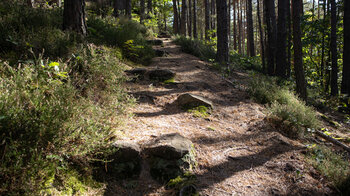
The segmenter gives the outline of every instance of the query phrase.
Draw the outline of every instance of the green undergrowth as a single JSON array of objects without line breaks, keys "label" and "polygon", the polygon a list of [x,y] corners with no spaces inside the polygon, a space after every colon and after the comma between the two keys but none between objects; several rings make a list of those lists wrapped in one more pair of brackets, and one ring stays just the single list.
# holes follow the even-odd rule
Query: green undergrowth
[{"label": "green undergrowth", "polygon": [[211,59],[215,59],[216,55],[216,52],[212,46],[206,45],[204,41],[196,39],[192,39],[181,36],[175,38],[174,43],[181,46],[182,51],[193,55],[200,58],[200,59],[209,61]]},{"label": "green undergrowth", "polygon": [[341,154],[334,152],[329,148],[325,146],[318,145],[312,147],[308,150],[307,157],[308,162],[315,168],[324,176],[331,181],[333,186],[337,188],[338,191],[344,195],[350,195],[350,166],[348,160],[347,154]]},{"label": "green undergrowth", "polygon": [[307,128],[316,129],[320,127],[321,123],[317,117],[316,113],[312,108],[308,106],[302,101],[292,92],[288,86],[281,84],[282,85],[277,85],[278,82],[276,78],[259,75],[254,75],[251,79],[248,87],[248,91],[251,96],[258,102],[263,104],[267,104],[267,112],[270,120],[274,123],[279,126],[282,131],[289,136],[302,136]]},{"label": "green undergrowth", "polygon": [[[70,191],[77,192],[83,191],[77,182],[68,183],[76,178],[83,186],[85,181],[84,172],[78,174],[70,165],[70,160],[79,158],[87,162],[95,151],[102,148],[108,144],[107,140],[115,128],[121,125],[123,117],[126,113],[126,109],[132,101],[124,91],[121,86],[125,79],[123,75],[123,67],[119,60],[115,57],[112,49],[88,45],[80,49],[68,62],[54,62],[39,56],[34,60],[15,66],[11,66],[5,61],[0,63],[0,128],[1,138],[0,151],[2,158],[0,164],[0,176],[3,181],[0,188],[0,194],[25,194],[49,191],[52,189],[64,193],[71,187]],[[63,183],[54,183],[58,178],[62,178]],[[69,175],[68,171],[73,172],[76,177]]]}]

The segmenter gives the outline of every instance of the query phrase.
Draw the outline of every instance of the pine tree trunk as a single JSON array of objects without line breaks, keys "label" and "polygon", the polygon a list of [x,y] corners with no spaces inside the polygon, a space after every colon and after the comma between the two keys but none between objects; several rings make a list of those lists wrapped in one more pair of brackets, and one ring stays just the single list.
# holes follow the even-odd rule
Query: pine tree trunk
[{"label": "pine tree trunk", "polygon": [[143,24],[144,24],[144,20],[143,22],[144,19],[145,13],[145,0],[140,0],[140,23]]},{"label": "pine tree trunk", "polygon": [[265,55],[264,38],[264,34],[262,28],[260,12],[260,1],[262,0],[257,0],[257,14],[259,27],[260,39],[261,54],[262,66],[263,71],[265,71],[265,66],[266,68],[265,61]]},{"label": "pine tree trunk", "polygon": [[238,50],[239,54],[242,54],[242,42],[241,44],[242,40],[242,16],[241,18],[242,14],[240,13],[242,13],[240,1],[242,0],[238,0],[237,6],[238,14],[238,38],[237,36],[238,42]]},{"label": "pine tree trunk", "polygon": [[337,62],[338,58],[337,51],[337,13],[336,3],[335,0],[331,0],[331,51],[332,57],[331,55],[332,61],[331,81],[331,95],[333,96],[337,96],[338,94],[338,82],[337,84],[338,76],[338,66]]},{"label": "pine tree trunk", "polygon": [[205,12],[205,40],[209,40],[209,36],[210,24],[209,9],[209,0],[204,0]]},{"label": "pine tree trunk", "polygon": [[230,47],[231,41],[232,43],[231,38],[231,0],[228,0],[227,4],[228,3],[227,19],[228,23],[227,21],[228,28],[227,26],[228,32],[228,44]]},{"label": "pine tree trunk", "polygon": [[255,56],[254,37],[253,26],[252,6],[252,0],[247,0],[247,23],[248,35],[249,51],[249,55],[252,56],[250,57]]},{"label": "pine tree trunk", "polygon": [[300,26],[301,21],[301,17],[302,13],[301,8],[302,0],[292,0],[292,4],[293,26],[293,33],[294,55],[294,68],[296,80],[296,89],[299,96],[305,101],[307,100],[306,82],[304,73],[303,64],[301,34],[302,36],[301,24]]},{"label": "pine tree trunk", "polygon": [[286,22],[287,16],[286,18],[287,10],[287,1],[285,0],[278,0],[278,21],[277,38],[276,65],[276,75],[283,78],[287,78],[286,72],[287,62],[286,46],[287,40],[287,33]]},{"label": "pine tree trunk", "polygon": [[87,35],[87,28],[85,18],[85,1],[83,0],[65,0],[64,3],[63,24],[63,30],[72,30],[77,32],[83,35]]},{"label": "pine tree trunk", "polygon": [[193,36],[196,40],[197,36],[197,17],[196,4],[196,0],[193,0]]},{"label": "pine tree trunk", "polygon": [[131,2],[132,4],[131,0],[126,0],[125,14],[130,20],[132,16],[131,11],[132,13],[132,6]]},{"label": "pine tree trunk", "polygon": [[269,75],[273,75],[275,74],[275,70],[276,50],[276,23],[275,8],[275,4],[274,0],[265,0],[265,16],[267,32],[267,46],[266,44],[267,50],[267,66],[268,70],[267,70]]},{"label": "pine tree trunk", "polygon": [[216,57],[218,62],[223,63],[227,62],[228,60],[228,43],[227,16],[227,7],[226,0],[216,0],[217,16],[217,40],[218,38],[217,45],[217,55]]},{"label": "pine tree trunk", "polygon": [[187,10],[187,4],[186,0],[182,0],[182,4],[181,17],[181,35],[186,36],[186,26]]},{"label": "pine tree trunk", "polygon": [[350,96],[350,2],[347,0],[345,0],[344,3],[344,39],[343,58],[343,73],[341,91],[342,93],[347,95]]},{"label": "pine tree trunk", "polygon": [[237,29],[236,10],[237,0],[233,0],[233,42],[234,50],[237,50]]},{"label": "pine tree trunk", "polygon": [[192,37],[192,11],[191,7],[192,3],[191,0],[188,0],[188,33],[189,37]]},{"label": "pine tree trunk", "polygon": [[148,0],[147,6],[148,14],[153,13],[153,9],[152,0]]},{"label": "pine tree trunk", "polygon": [[175,34],[178,34],[179,33],[179,29],[178,26],[179,28],[179,23],[178,19],[179,15],[178,17],[177,7],[177,3],[176,2],[177,0],[173,0],[173,10],[174,14],[173,29]]},{"label": "pine tree trunk", "polygon": [[292,33],[291,12],[291,7],[290,0],[286,0],[287,2],[287,27],[288,31],[287,31],[288,36],[287,47],[287,64],[286,71],[287,77],[288,79],[291,75],[291,59],[292,53],[291,55],[292,39]]}]

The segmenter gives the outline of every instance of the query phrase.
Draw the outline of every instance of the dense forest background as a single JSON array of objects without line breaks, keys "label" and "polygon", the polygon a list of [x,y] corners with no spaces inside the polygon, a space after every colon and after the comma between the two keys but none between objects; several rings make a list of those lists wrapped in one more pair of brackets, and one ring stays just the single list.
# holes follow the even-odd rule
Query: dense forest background
[{"label": "dense forest background", "polygon": [[[229,80],[235,70],[247,72],[252,78],[247,90],[256,102],[265,104],[273,123],[280,125],[291,136],[304,139],[310,137],[305,135],[321,132],[339,142],[346,148],[350,141],[348,126],[350,121],[350,2],[343,0],[150,0],[1,0],[0,6],[0,193],[5,195],[60,194],[66,195],[90,193],[94,190],[101,190],[103,185],[93,177],[93,165],[97,162],[107,163],[113,151],[109,144],[117,138],[116,133],[132,115],[128,109],[136,104],[136,99],[125,91],[124,85],[129,79],[123,72],[129,67],[148,66],[158,54],[151,46],[157,44],[155,38],[172,38],[184,51],[211,63],[213,69]],[[349,191],[349,161],[341,151],[312,146],[311,161],[332,184],[338,192]],[[336,129],[344,128],[339,134],[324,127],[324,121]]]}]

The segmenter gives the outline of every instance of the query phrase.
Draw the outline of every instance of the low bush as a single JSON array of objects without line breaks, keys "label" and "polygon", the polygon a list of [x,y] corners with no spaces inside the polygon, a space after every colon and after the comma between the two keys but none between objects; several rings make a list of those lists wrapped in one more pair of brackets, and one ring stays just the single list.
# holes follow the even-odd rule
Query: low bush
[{"label": "low bush", "polygon": [[[84,174],[71,167],[72,160],[84,157],[83,161],[88,161],[94,152],[109,144],[107,140],[114,128],[119,126],[121,122],[117,116],[123,115],[126,107],[131,101],[123,91],[121,85],[123,78],[123,68],[111,50],[90,45],[79,50],[79,54],[66,63],[52,62],[39,56],[35,61],[20,64],[16,67],[9,66],[7,62],[0,62],[0,133],[1,137],[0,150],[2,158],[0,164],[0,177],[3,182],[0,186],[0,194],[31,194],[48,193],[54,190],[60,190],[57,186],[62,185],[65,192],[68,187],[57,181],[59,178],[69,184],[69,180],[78,178],[80,183],[84,182],[83,178]],[[73,193],[82,191],[83,185],[71,186]],[[67,174],[68,171],[72,171],[76,177]]]},{"label": "low bush", "polygon": [[248,92],[254,99],[260,103],[269,105],[267,107],[269,118],[273,120],[273,122],[279,125],[285,125],[281,127],[287,135],[292,136],[302,135],[306,128],[312,128],[317,129],[320,125],[320,121],[318,120],[316,112],[302,101],[297,98],[289,89],[288,86],[281,87],[277,85],[277,79],[270,77],[258,75],[254,75],[250,81],[248,88]]},{"label": "low bush", "polygon": [[181,36],[179,37],[177,37],[174,41],[176,44],[181,46],[182,51],[191,54],[200,58],[200,59],[209,61],[209,60],[217,58],[216,57],[216,52],[213,47],[205,44],[205,42],[197,39],[191,39]]},{"label": "low bush", "polygon": [[307,154],[308,161],[324,176],[328,178],[339,191],[344,195],[349,195],[350,191],[350,168],[349,163],[345,154],[340,154],[333,151],[329,148],[325,146],[315,146],[310,148]]}]

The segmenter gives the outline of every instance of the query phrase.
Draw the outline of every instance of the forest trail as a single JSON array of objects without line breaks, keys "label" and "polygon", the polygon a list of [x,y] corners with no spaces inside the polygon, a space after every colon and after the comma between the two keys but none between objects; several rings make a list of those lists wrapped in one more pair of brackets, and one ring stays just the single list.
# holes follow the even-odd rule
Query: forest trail
[{"label": "forest trail", "polygon": [[[134,83],[127,83],[128,91],[138,99],[138,103],[133,109],[134,116],[127,122],[121,139],[136,142],[141,145],[158,136],[169,133],[178,133],[191,140],[194,144],[196,151],[198,165],[194,171],[198,181],[196,185],[199,195],[211,195],[215,196],[228,195],[317,195],[332,194],[325,181],[309,166],[305,162],[303,154],[305,147],[298,142],[285,137],[276,131],[267,121],[263,112],[264,108],[250,99],[248,94],[244,90],[244,84],[249,80],[249,74],[234,72],[231,80],[235,86],[227,82],[215,71],[210,69],[209,65],[196,57],[181,52],[180,47],[172,43],[170,39],[163,39],[165,46],[155,46],[156,49],[168,51],[168,56],[154,58],[152,64],[148,68],[161,68],[168,69],[176,73],[175,84],[160,84],[145,80],[141,80]],[[139,178],[133,181],[118,182],[109,184],[105,195],[173,195],[173,193],[151,178],[145,167]],[[174,102],[178,96],[184,93],[190,93],[202,96],[212,101],[216,107],[208,118],[199,118],[188,112],[181,110]],[[133,188],[126,188],[129,183],[133,183]]]}]

